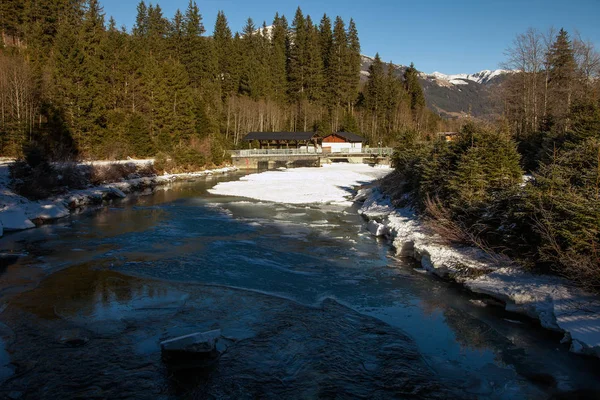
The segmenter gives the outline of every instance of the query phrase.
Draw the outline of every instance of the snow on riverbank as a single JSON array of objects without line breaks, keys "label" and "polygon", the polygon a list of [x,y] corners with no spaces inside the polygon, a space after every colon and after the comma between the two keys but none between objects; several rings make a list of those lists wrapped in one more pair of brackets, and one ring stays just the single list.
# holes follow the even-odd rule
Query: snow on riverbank
[{"label": "snow on riverbank", "polygon": [[[98,204],[105,200],[126,197],[126,194],[134,191],[149,189],[156,186],[183,179],[188,179],[216,174],[222,174],[238,170],[234,167],[229,167],[192,173],[178,174],[167,174],[159,176],[139,178],[92,187],[81,190],[74,190],[63,195],[40,201],[32,201],[11,191],[9,187],[10,179],[9,166],[12,161],[1,161],[0,166],[0,237],[7,231],[13,231],[34,228],[36,220],[41,222],[67,217],[72,209],[90,204]],[[154,162],[150,160],[128,160],[126,161],[107,162],[101,161],[92,163],[96,165],[123,163],[147,164]]]},{"label": "snow on riverbank", "polygon": [[473,292],[488,295],[503,302],[507,311],[516,312],[539,320],[542,326],[548,329],[566,333],[563,342],[570,342],[572,352],[600,357],[600,298],[570,285],[568,281],[558,277],[534,275],[492,258],[479,249],[471,247],[450,246],[443,244],[440,237],[426,230],[411,210],[394,208],[389,199],[376,189],[361,189],[354,199],[364,202],[359,212],[369,220],[368,230],[375,235],[389,237],[399,255],[412,257],[419,261],[424,269],[436,275],[462,283]]},{"label": "snow on riverbank", "polygon": [[349,203],[348,196],[352,191],[352,187],[368,183],[386,175],[392,170],[388,167],[371,167],[365,164],[336,163],[318,168],[300,168],[271,171],[245,176],[238,181],[222,182],[208,191],[212,194],[244,197],[262,201],[293,204],[326,203]]}]

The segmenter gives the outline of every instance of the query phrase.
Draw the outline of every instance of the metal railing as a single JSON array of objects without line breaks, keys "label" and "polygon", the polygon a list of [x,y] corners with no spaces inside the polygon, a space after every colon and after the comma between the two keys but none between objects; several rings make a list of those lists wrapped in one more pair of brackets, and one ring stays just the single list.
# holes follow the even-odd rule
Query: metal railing
[{"label": "metal railing", "polygon": [[335,151],[323,151],[322,149],[308,148],[300,149],[296,148],[292,149],[257,149],[235,150],[230,151],[231,156],[243,157],[254,156],[260,156],[271,155],[275,156],[288,155],[319,155],[323,156],[354,155],[376,155],[387,156],[392,155],[394,148],[384,147],[382,148],[349,148],[335,149]]}]

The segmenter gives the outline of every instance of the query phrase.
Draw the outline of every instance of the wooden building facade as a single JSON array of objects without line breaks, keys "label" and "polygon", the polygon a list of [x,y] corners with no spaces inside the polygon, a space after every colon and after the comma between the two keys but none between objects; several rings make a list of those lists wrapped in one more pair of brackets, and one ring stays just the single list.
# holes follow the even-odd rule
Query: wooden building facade
[{"label": "wooden building facade", "polygon": [[356,134],[348,132],[336,132],[338,133],[333,133],[323,138],[322,144],[323,148],[323,152],[329,152],[333,153],[340,152],[361,152],[363,144],[366,140],[362,137]]},{"label": "wooden building facade", "polygon": [[321,147],[322,138],[313,132],[250,132],[245,136],[244,141],[251,142],[257,142],[260,149],[274,149],[305,148],[307,149],[312,148],[317,149]]}]

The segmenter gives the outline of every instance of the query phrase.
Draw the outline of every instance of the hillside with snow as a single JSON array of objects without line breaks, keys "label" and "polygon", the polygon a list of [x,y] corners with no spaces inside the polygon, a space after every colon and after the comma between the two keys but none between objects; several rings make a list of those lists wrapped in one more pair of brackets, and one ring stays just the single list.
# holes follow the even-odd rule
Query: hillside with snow
[{"label": "hillside with snow", "polygon": [[[470,116],[482,118],[492,118],[501,113],[501,103],[496,95],[499,85],[513,72],[506,70],[498,69],[496,70],[485,70],[474,73],[455,74],[451,75],[435,72],[429,74],[421,72],[419,76],[426,100],[427,106],[433,111],[446,118],[458,118]],[[363,54],[361,68],[361,80],[366,81],[369,75],[368,70],[374,59]],[[402,76],[407,66],[399,64],[393,64],[396,75]]]},{"label": "hillside with snow", "polygon": [[511,73],[511,71],[507,70],[498,69],[496,70],[483,70],[479,72],[471,74],[460,74],[448,75],[438,72],[434,72],[430,74],[421,73],[420,76],[424,79],[431,79],[449,83],[455,85],[464,85],[471,81],[480,84],[485,84],[491,82],[495,78]]}]

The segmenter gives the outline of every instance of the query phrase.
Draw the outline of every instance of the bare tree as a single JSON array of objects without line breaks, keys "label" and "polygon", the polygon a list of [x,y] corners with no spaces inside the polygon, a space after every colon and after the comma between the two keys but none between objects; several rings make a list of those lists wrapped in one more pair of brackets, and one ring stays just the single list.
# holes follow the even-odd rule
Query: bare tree
[{"label": "bare tree", "polygon": [[550,27],[542,36],[544,47],[545,54],[544,55],[544,92],[543,99],[544,97],[543,116],[545,120],[548,115],[548,99],[550,76],[550,52],[553,44],[556,38],[556,30],[554,27]]},{"label": "bare tree", "polygon": [[19,57],[13,57],[0,55],[0,128],[8,135],[7,140],[9,148],[2,151],[14,156],[27,135],[31,136],[32,131],[35,119],[39,112],[39,104],[38,97],[35,92],[35,87],[30,68],[27,62]]},{"label": "bare tree", "polygon": [[595,48],[592,42],[588,40],[584,40],[579,32],[576,32],[575,38],[573,41],[574,54],[577,65],[578,72],[582,81],[585,96],[587,97],[590,93],[594,79],[600,75],[600,54]]},{"label": "bare tree", "polygon": [[504,68],[513,70],[519,72],[512,78],[520,81],[520,109],[519,114],[522,114],[522,125],[520,130],[525,133],[535,131],[539,125],[539,114],[538,98],[540,97],[538,81],[540,80],[540,73],[544,68],[544,49],[542,36],[535,28],[529,28],[525,33],[517,35],[514,40],[512,46],[505,51],[505,55],[507,59],[503,65]]}]

